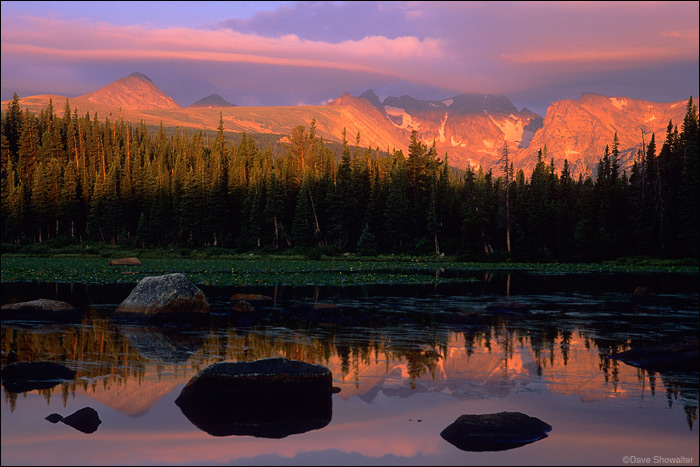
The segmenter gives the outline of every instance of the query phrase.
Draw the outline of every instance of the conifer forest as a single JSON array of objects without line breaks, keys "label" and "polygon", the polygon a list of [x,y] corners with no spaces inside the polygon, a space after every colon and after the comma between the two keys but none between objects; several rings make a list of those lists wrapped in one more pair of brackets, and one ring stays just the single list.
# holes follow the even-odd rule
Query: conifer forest
[{"label": "conifer forest", "polygon": [[2,182],[1,241],[8,244],[104,242],[145,248],[167,246],[188,248],[216,246],[242,252],[321,252],[325,254],[443,254],[472,261],[516,259],[526,261],[597,261],[628,256],[698,258],[699,145],[698,110],[690,98],[683,122],[669,122],[665,135],[650,135],[641,141],[632,168],[620,167],[617,137],[604,147],[594,174],[573,176],[567,162],[556,168],[545,147],[538,151],[536,168],[528,175],[514,166],[504,146],[499,171],[451,170],[448,156],[421,142],[413,131],[407,151],[357,147],[359,136],[345,134],[342,145],[326,142],[316,135],[315,121],[296,127],[286,143],[262,144],[251,135],[226,133],[222,118],[217,132],[154,128],[92,114],[79,115],[66,99],[64,112],[55,112],[52,104],[37,115],[21,108],[16,93],[2,117]]}]

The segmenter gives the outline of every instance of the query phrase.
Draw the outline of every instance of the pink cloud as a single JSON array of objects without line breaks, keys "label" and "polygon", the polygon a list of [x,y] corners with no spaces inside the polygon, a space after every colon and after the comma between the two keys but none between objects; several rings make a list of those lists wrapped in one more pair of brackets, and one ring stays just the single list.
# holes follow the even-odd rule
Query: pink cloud
[{"label": "pink cloud", "polygon": [[[224,29],[209,31],[180,28],[157,29],[140,26],[118,26],[100,22],[75,21],[30,17],[21,22],[4,25],[2,33],[3,54],[21,53],[27,57],[36,56],[44,59],[57,58],[76,61],[86,60],[135,59],[174,59],[221,62],[237,62],[306,67],[316,67],[362,71],[395,75],[394,68],[405,69],[409,64],[400,62],[418,59],[434,59],[441,55],[441,41],[428,38],[422,40],[408,36],[391,39],[380,36],[371,36],[358,40],[349,40],[338,43],[305,40],[291,34],[274,38],[242,33]],[[81,34],[73,34],[78,29]]]}]

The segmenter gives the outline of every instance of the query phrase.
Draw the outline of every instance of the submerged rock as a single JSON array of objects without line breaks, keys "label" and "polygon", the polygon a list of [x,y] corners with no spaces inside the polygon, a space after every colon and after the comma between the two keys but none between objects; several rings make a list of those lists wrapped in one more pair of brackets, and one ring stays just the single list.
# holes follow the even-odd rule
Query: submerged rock
[{"label": "submerged rock", "polygon": [[126,337],[129,342],[136,350],[141,357],[152,360],[167,363],[182,363],[186,361],[195,353],[200,350],[204,340],[201,336],[190,333],[185,334],[174,328],[159,328],[148,326],[118,326],[119,333]]},{"label": "submerged rock", "polygon": [[635,289],[630,300],[633,306],[643,306],[655,304],[657,301],[657,297],[656,293],[650,291],[647,287],[635,287]]},{"label": "submerged rock", "polygon": [[485,451],[501,451],[516,448],[539,440],[547,437],[547,432],[551,431],[552,427],[539,419],[517,412],[503,412],[491,414],[475,415],[464,414],[440,433],[441,437],[461,450],[478,452]]},{"label": "submerged rock", "polygon": [[167,322],[171,321],[186,322],[197,322],[209,316],[209,304],[203,292],[188,280],[184,274],[178,273],[164,275],[144,277],[136,286],[125,300],[118,306],[112,318],[116,320],[131,320],[155,322]]},{"label": "submerged rock", "polygon": [[17,393],[24,392],[36,389],[47,389],[55,386],[66,380],[71,380],[75,378],[76,372],[61,364],[50,362],[15,362],[9,364],[2,369],[2,384],[8,391]]},{"label": "submerged rock", "polygon": [[3,320],[44,320],[58,322],[80,322],[82,318],[82,313],[69,303],[57,300],[41,299],[36,300],[4,305],[0,308],[0,315]]},{"label": "submerged rock", "polygon": [[683,341],[633,349],[611,355],[610,358],[622,361],[633,366],[658,371],[697,371],[700,365],[699,350],[699,338],[688,338]]},{"label": "submerged rock", "polygon": [[95,432],[101,423],[102,423],[96,410],[90,407],[85,407],[66,417],[62,417],[60,414],[54,413],[44,418],[52,423],[62,422],[84,433],[89,434]]},{"label": "submerged rock", "polygon": [[246,302],[254,307],[263,307],[272,306],[274,302],[273,298],[265,295],[257,294],[234,294],[230,299],[231,303],[235,306],[238,302]]},{"label": "submerged rock", "polygon": [[175,402],[194,425],[213,436],[247,435],[268,438],[280,438],[324,427],[329,424],[332,417],[332,374],[326,367],[282,358],[271,358],[249,362],[224,362],[211,365],[198,373],[188,382]]}]

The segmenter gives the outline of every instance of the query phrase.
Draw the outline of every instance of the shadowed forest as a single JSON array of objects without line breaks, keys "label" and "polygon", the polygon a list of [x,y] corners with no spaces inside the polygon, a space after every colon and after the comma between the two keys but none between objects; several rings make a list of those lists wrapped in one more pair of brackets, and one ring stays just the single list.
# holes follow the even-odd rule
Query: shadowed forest
[{"label": "shadowed forest", "polygon": [[627,171],[620,167],[617,136],[603,149],[594,174],[573,176],[567,162],[556,168],[545,147],[538,151],[538,163],[529,177],[510,162],[507,146],[501,149],[500,171],[451,170],[448,156],[421,142],[413,131],[407,153],[352,146],[344,134],[342,147],[326,143],[316,135],[315,121],[296,128],[285,145],[260,147],[255,138],[244,133],[232,143],[221,118],[217,133],[186,129],[149,131],[146,126],[88,114],[80,117],[67,100],[61,117],[51,105],[37,115],[21,108],[16,94],[2,117],[2,186],[1,235],[4,251],[14,246],[41,243],[63,245],[91,240],[144,248],[168,246],[188,248],[215,246],[242,252],[296,252],[332,255],[349,252],[361,255],[393,254],[443,254],[471,260],[596,261],[627,256],[698,258],[699,145],[698,109],[689,98],[684,122],[669,122],[666,134],[642,140],[633,166]]}]

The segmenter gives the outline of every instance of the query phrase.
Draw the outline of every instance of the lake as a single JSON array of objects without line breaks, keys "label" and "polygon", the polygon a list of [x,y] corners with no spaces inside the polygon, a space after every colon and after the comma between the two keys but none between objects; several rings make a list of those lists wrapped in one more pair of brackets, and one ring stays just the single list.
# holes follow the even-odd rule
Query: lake
[{"label": "lake", "polygon": [[[79,325],[2,321],[2,364],[13,350],[21,360],[59,362],[77,372],[76,380],[16,394],[3,387],[1,465],[485,465],[607,465],[648,464],[698,465],[698,372],[652,372],[606,357],[615,351],[678,340],[699,334],[699,274],[540,274],[530,271],[490,271],[452,272],[448,268],[438,272],[452,279],[446,283],[399,285],[218,287],[201,285],[212,307],[211,321],[204,327],[144,326],[117,324],[109,317],[135,284],[100,284],[2,282],[2,304],[45,298],[64,300],[85,311],[85,317]],[[246,361],[279,356],[327,366],[340,392],[332,395],[332,417],[320,427],[278,438],[244,435],[214,436],[187,417],[175,402],[185,384],[200,370],[219,361]],[[546,438],[511,450],[478,452],[461,450],[439,435],[462,414],[485,414],[505,411],[521,412],[553,426]],[[96,431],[86,434],[64,423],[51,423],[44,418],[55,412],[65,417],[86,406],[97,410],[101,423]],[[231,296],[236,293],[260,293],[274,298],[273,306],[244,318],[232,315]],[[641,285],[656,293],[654,299],[634,307],[631,294]]]}]

